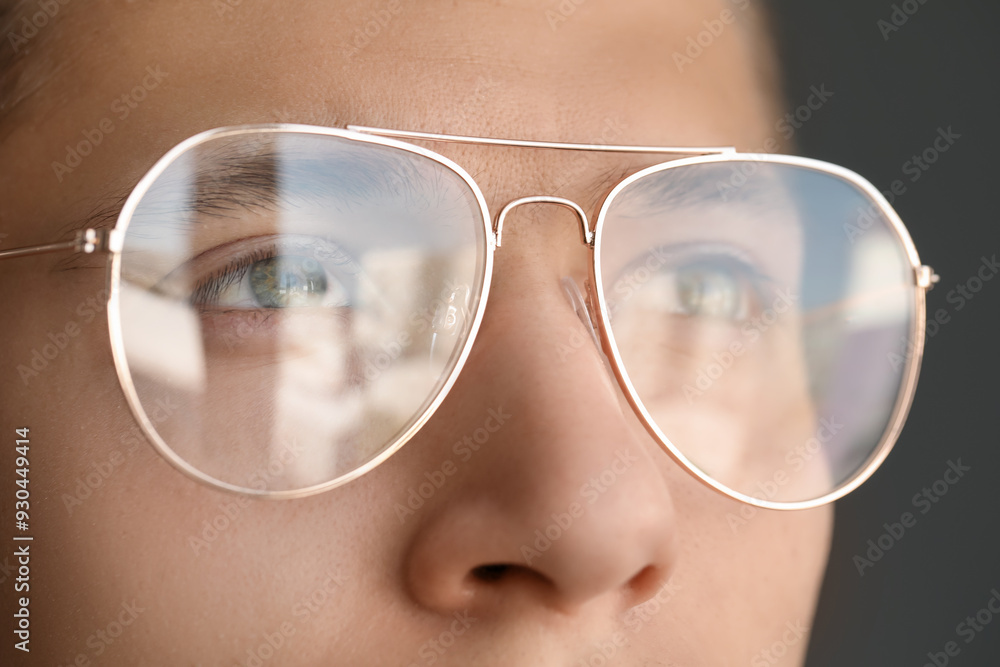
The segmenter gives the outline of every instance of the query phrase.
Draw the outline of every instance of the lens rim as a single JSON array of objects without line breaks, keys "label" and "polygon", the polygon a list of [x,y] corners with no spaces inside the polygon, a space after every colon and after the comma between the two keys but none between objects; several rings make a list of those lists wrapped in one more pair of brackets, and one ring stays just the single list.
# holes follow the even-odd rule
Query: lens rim
[{"label": "lens rim", "polygon": [[463,345],[457,361],[436,395],[410,426],[376,456],[358,468],[325,482],[300,489],[272,490],[245,487],[220,480],[195,468],[173,451],[161,436],[143,407],[132,379],[125,351],[120,308],[122,259],[122,247],[111,253],[108,277],[108,322],[112,354],[118,378],[129,407],[144,434],[159,454],[175,468],[190,478],[223,491],[269,499],[291,499],[315,495],[346,484],[374,469],[402,447],[424,426],[445,399],[463,369],[479,330],[485,310],[493,274],[494,253],[496,248],[491,217],[483,193],[469,174],[458,164],[443,156],[419,146],[392,139],[342,129],[298,124],[278,123],[221,127],[202,132],[179,143],[158,160],[139,181],[128,197],[117,219],[114,231],[124,245],[128,228],[138,204],[161,174],[181,156],[196,147],[215,139],[237,135],[300,134],[341,138],[360,143],[397,149],[429,159],[443,166],[459,176],[473,193],[479,206],[483,226],[484,260],[478,280],[482,286],[469,334]]},{"label": "lens rim", "polygon": [[[924,349],[926,314],[926,288],[920,284],[923,269],[914,244],[900,217],[874,185],[853,171],[827,162],[798,156],[745,153],[727,153],[679,159],[651,166],[628,176],[610,191],[601,203],[595,225],[591,280],[598,306],[598,322],[605,353],[612,362],[612,369],[630,404],[645,428],[671,458],[703,484],[730,497],[757,507],[780,510],[809,509],[825,505],[849,493],[867,480],[883,462],[897,442],[913,401]],[[853,475],[827,493],[812,499],[797,501],[773,501],[745,494],[730,488],[705,473],[676,447],[655,423],[639,397],[626,369],[612,331],[601,268],[601,248],[608,213],[616,198],[638,180],[659,172],[699,165],[750,161],[776,164],[816,171],[842,180],[856,187],[869,197],[887,219],[910,262],[913,273],[912,293],[913,317],[910,325],[909,340],[913,342],[913,351],[907,357],[900,387],[886,427],[877,446]]]},{"label": "lens rim", "polygon": [[[115,225],[108,275],[108,323],[115,368],[128,405],[143,432],[157,450],[171,465],[192,479],[224,491],[272,499],[307,497],[346,484],[380,465],[415,435],[441,405],[463,369],[482,323],[492,278],[496,237],[491,215],[480,187],[462,167],[442,155],[407,142],[362,131],[297,124],[277,123],[223,127],[205,131],[181,142],[161,157],[136,185],[126,201]],[[482,287],[469,335],[462,347],[459,358],[439,391],[416,420],[377,456],[352,471],[331,480],[301,489],[274,491],[243,487],[213,478],[188,464],[165,443],[139,401],[125,355],[120,309],[121,271],[121,251],[127,229],[138,203],[161,173],[189,149],[215,138],[234,135],[295,133],[339,137],[357,142],[390,147],[430,159],[457,174],[471,190],[479,205],[485,246],[481,280]],[[866,481],[883,462],[897,441],[914,398],[925,343],[926,291],[936,277],[919,260],[915,246],[901,219],[877,188],[855,172],[827,162],[795,156],[728,152],[670,160],[638,171],[618,183],[601,201],[593,229],[591,273],[592,303],[596,300],[596,320],[601,333],[602,347],[610,362],[610,367],[642,425],[672,459],[703,484],[723,494],[753,506],[783,510],[806,509],[821,506],[842,497]],[[867,195],[890,223],[909,260],[913,274],[912,294],[914,313],[910,328],[911,353],[907,356],[902,380],[886,429],[873,452],[853,476],[822,496],[804,501],[769,501],[734,491],[702,472],[658,429],[639,398],[620,357],[611,327],[601,274],[601,242],[608,211],[618,195],[637,180],[660,171],[710,163],[747,161],[772,163],[808,169],[842,179]]]}]

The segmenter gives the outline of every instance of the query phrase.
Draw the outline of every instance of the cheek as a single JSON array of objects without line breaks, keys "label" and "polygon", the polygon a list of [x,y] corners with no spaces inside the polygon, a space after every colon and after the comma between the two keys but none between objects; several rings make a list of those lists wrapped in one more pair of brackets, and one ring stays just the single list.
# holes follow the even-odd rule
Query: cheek
[{"label": "cheek", "polygon": [[743,494],[774,501],[791,501],[818,497],[828,492],[832,485],[824,457],[803,451],[817,431],[816,410],[809,387],[809,378],[802,346],[801,324],[790,316],[787,322],[753,320],[739,326],[703,325],[677,329],[674,336],[658,339],[646,330],[637,330],[630,336],[617,338],[628,368],[629,376],[647,411],[668,439],[690,460],[727,486]]},{"label": "cheek", "polygon": [[[140,431],[123,397],[110,352],[103,301],[89,286],[46,301],[46,315],[0,331],[7,380],[0,388],[4,428],[30,428],[31,604],[33,627],[61,628],[58,633],[47,632],[37,649],[50,664],[65,664],[83,655],[95,665],[105,660],[132,665],[153,654],[176,655],[178,637],[185,637],[190,654],[219,665],[288,622],[300,638],[322,626],[349,627],[343,616],[360,605],[346,603],[352,593],[343,573],[364,570],[354,564],[375,562],[377,549],[356,538],[369,522],[361,484],[350,493],[331,492],[312,504],[256,501],[210,490],[184,477],[157,454]],[[27,285],[11,308],[25,312],[44,295]],[[18,367],[32,370],[24,383],[17,377]],[[15,460],[4,457],[4,465],[13,469]]]},{"label": "cheek", "polygon": [[[833,521],[832,506],[800,511],[779,511],[756,508],[725,497],[702,485],[674,465],[668,472],[677,507],[682,552],[676,577],[682,587],[680,609],[699,609],[710,599],[715,622],[698,630],[707,632],[702,639],[708,646],[722,629],[733,647],[742,647],[747,660],[782,637],[786,623],[800,624],[810,628],[829,551]],[[790,653],[806,650],[806,640],[801,640],[796,647],[788,647]]]},{"label": "cheek", "polygon": [[[303,640],[324,651],[357,618],[369,618],[375,612],[354,615],[365,607],[365,600],[354,599],[359,577],[388,569],[377,562],[388,550],[371,536],[370,517],[358,497],[360,486],[348,494],[332,491],[314,501],[257,501],[208,489],[185,477],[160,458],[144,440],[135,449],[119,443],[132,427],[127,409],[118,399],[105,401],[101,411],[115,415],[114,424],[90,422],[81,414],[79,423],[45,429],[38,439],[67,444],[75,431],[94,434],[84,441],[77,437],[71,452],[40,461],[40,467],[55,460],[55,472],[38,480],[47,491],[37,513],[46,520],[38,538],[39,624],[62,628],[59,638],[44,650],[55,661],[82,653],[100,661],[102,651],[117,662],[136,663],[153,654],[177,654],[177,637],[185,637],[183,654],[219,665],[279,632],[288,648]],[[105,649],[95,630],[114,623],[126,603],[142,609],[142,613]],[[337,632],[319,633],[323,628],[334,628]]]}]

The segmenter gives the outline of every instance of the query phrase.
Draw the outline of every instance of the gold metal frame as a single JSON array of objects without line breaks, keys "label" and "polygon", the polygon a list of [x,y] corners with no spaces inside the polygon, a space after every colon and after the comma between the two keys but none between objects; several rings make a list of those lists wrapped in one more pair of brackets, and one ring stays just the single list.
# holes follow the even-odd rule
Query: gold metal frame
[{"label": "gold metal frame", "polygon": [[182,142],[161,158],[139,182],[128,198],[120,215],[115,230],[123,238],[136,207],[151,185],[176,158],[195,146],[217,138],[243,134],[290,133],[340,137],[371,144],[386,146],[423,156],[441,164],[462,178],[475,195],[482,215],[486,244],[482,294],[476,309],[468,339],[463,346],[455,365],[439,392],[421,414],[416,416],[399,436],[379,454],[361,466],[332,480],[301,489],[272,491],[237,486],[214,478],[193,467],[174,452],[160,436],[143,408],[131,378],[124,346],[120,316],[121,248],[112,253],[108,313],[113,355],[120,383],[129,405],[141,428],[161,455],[179,470],[194,479],[226,491],[272,499],[300,498],[320,493],[348,483],[378,466],[405,444],[424,426],[446,397],[464,366],[481,323],[492,278],[494,244],[490,218],[485,199],[470,175],[461,167],[447,158],[417,146],[385,138],[361,135],[340,129],[290,124],[275,124],[220,128],[203,132]]},{"label": "gold metal frame", "polygon": [[[793,156],[737,153],[733,147],[677,147],[589,144],[501,139],[394,130],[350,125],[345,129],[281,123],[218,128],[201,133],[178,144],[154,164],[129,195],[113,230],[84,229],[77,232],[74,240],[0,251],[0,260],[67,250],[84,253],[106,253],[110,255],[108,318],[111,346],[120,385],[136,420],[157,451],[178,470],[193,479],[222,490],[273,499],[305,497],[340,486],[372,470],[403,446],[425,425],[449,393],[470,354],[484,314],[492,278],[494,252],[500,247],[503,222],[510,210],[522,204],[547,203],[573,210],[581,224],[581,241],[591,251],[591,300],[596,299],[602,346],[622,390],[645,428],[676,463],[710,488],[751,505],[780,510],[806,509],[829,503],[859,486],[878,468],[896,442],[913,399],[923,353],[926,312],[925,293],[938,279],[931,268],[921,264],[913,243],[900,218],[877,189],[854,172],[829,163]],[[459,175],[475,195],[482,214],[485,244],[481,293],[468,338],[440,392],[393,443],[361,467],[325,483],[290,491],[268,491],[235,486],[208,476],[184,461],[163,441],[139,401],[124,352],[120,315],[121,255],[124,236],[138,202],[158,176],[182,153],[197,145],[218,137],[262,133],[293,133],[332,136],[399,149],[431,159]],[[600,241],[611,202],[630,184],[652,173],[700,163],[754,161],[795,166],[835,176],[863,190],[889,220],[913,267],[914,315],[910,334],[915,348],[907,359],[902,383],[888,426],[871,457],[849,481],[822,497],[801,502],[773,502],[736,492],[709,477],[683,455],[653,421],[637,395],[616,347],[605,300],[600,267]],[[585,211],[573,200],[547,195],[524,196],[507,203],[493,220],[480,187],[462,167],[442,155],[407,142],[406,140],[542,149],[678,155],[683,157],[642,169],[619,182],[602,201],[592,230]]]},{"label": "gold metal frame", "polygon": [[[594,258],[591,277],[599,304],[599,322],[605,354],[613,359],[613,370],[629,402],[647,430],[667,451],[674,460],[706,485],[729,496],[758,507],[783,510],[806,509],[823,505],[842,497],[865,482],[885,460],[898,438],[913,400],[923,352],[926,316],[925,294],[939,279],[931,268],[921,264],[914,244],[899,216],[875,187],[859,175],[845,168],[818,160],[796,156],[765,154],[741,154],[735,153],[680,159],[652,166],[629,176],[615,186],[602,203],[595,227]],[[615,343],[604,294],[600,263],[600,241],[607,213],[613,200],[632,183],[650,174],[686,166],[735,161],[751,161],[794,166],[819,172],[839,178],[857,187],[867,194],[891,223],[894,232],[904,248],[913,270],[913,317],[909,340],[915,341],[914,352],[908,357],[896,402],[880,441],[868,459],[848,481],[823,496],[808,501],[776,502],[740,493],[721,484],[703,472],[677,449],[666,435],[659,429],[638,397]]]}]

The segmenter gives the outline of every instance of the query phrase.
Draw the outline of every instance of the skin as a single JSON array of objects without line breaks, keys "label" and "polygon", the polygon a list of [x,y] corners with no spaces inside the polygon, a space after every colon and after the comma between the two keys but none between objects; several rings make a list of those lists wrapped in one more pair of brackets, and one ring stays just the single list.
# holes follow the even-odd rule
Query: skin
[{"label": "skin", "polygon": [[[31,427],[32,651],[22,664],[248,664],[249,653],[283,636],[266,665],[426,665],[597,665],[603,648],[620,665],[751,665],[777,642],[788,650],[777,664],[800,664],[808,642],[787,629],[810,626],[829,545],[832,509],[785,512],[752,510],[700,484],[662,452],[641,426],[590,343],[558,355],[583,330],[559,284],[565,274],[582,280],[589,260],[573,218],[555,207],[516,210],[506,223],[483,327],[458,383],[423,431],[384,464],[345,487],[296,501],[248,501],[184,478],[138,437],[115,374],[100,295],[106,277],[102,257],[66,265],[57,254],[0,263],[8,323],[0,332],[3,428]],[[617,143],[761,147],[780,115],[756,72],[754,40],[744,26],[729,26],[693,64],[679,73],[671,56],[723,9],[722,2],[583,3],[553,30],[545,17],[549,4],[521,2],[408,2],[364,48],[352,53],[352,41],[381,5],[356,2],[244,3],[220,15],[208,3],[89,2],[84,12],[72,5],[30,45],[49,54],[33,71],[41,87],[21,83],[4,108],[0,164],[18,166],[0,178],[0,215],[6,248],[59,239],[107,199],[127,192],[166,149],[202,130],[232,124],[290,121],[340,127],[352,123],[466,134],[586,142],[599,140],[612,118]],[[620,156],[584,161],[523,151],[454,148],[447,151],[481,182],[492,210],[513,197],[554,192],[589,204],[598,196],[587,184],[609,169],[628,171],[639,165]],[[490,409],[500,408],[510,418],[415,514],[401,523],[393,507],[453,455],[452,445],[485,425]],[[622,449],[635,459],[542,555],[526,566],[519,549],[580,498],[581,486],[611,466]],[[81,165],[58,180],[51,166],[105,116],[116,127]],[[80,330],[38,376],[22,381],[17,368],[72,321]],[[122,120],[110,105],[143,79],[148,64],[169,74]],[[110,471],[85,499],[66,503],[94,467]],[[235,517],[204,546],[191,547],[210,521],[228,512]],[[492,579],[476,567],[514,564]],[[118,620],[130,622],[110,644],[95,632],[115,633]]]}]

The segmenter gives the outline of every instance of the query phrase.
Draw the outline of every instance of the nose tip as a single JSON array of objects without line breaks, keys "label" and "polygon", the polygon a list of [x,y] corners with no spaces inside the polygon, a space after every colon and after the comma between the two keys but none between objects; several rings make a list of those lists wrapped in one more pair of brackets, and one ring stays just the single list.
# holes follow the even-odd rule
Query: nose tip
[{"label": "nose tip", "polygon": [[655,478],[655,468],[635,469],[640,460],[632,446],[615,449],[614,456],[603,469],[592,474],[580,486],[577,496],[560,511],[552,511],[540,521],[545,524],[534,529],[519,549],[523,564],[534,569],[552,583],[555,602],[564,607],[576,606],[606,591],[617,590],[624,594],[630,607],[641,602],[668,574],[673,558],[669,527],[672,513],[669,496]]},{"label": "nose tip", "polygon": [[650,478],[659,475],[655,470],[640,470],[651,463],[628,448],[620,448],[605,468],[593,471],[573,493],[568,486],[544,499],[535,494],[531,502],[505,507],[484,498],[449,509],[424,527],[409,556],[407,577],[414,595],[423,605],[444,614],[468,608],[483,614],[515,604],[535,604],[563,613],[572,613],[603,595],[614,595],[612,604],[630,608],[650,599],[670,576],[676,557],[673,511],[665,486]]}]

